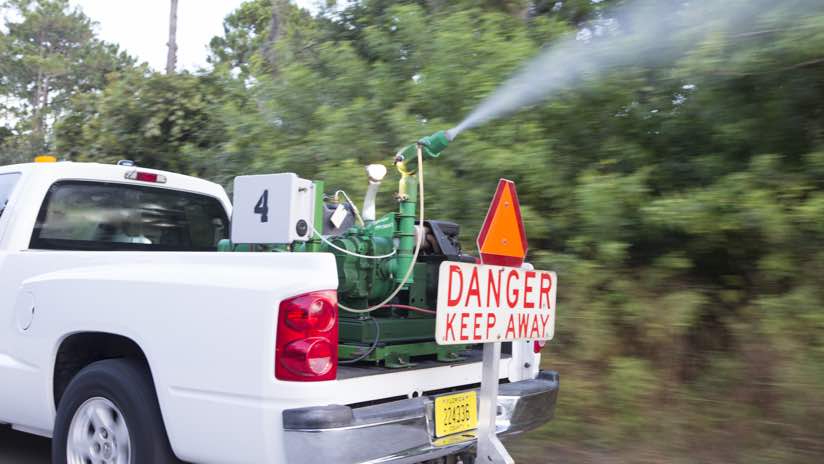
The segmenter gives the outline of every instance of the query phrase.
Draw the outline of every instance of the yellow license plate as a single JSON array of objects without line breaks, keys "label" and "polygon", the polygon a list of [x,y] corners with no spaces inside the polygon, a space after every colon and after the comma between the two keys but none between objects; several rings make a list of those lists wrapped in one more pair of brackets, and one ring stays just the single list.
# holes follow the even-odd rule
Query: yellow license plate
[{"label": "yellow license plate", "polygon": [[435,398],[435,434],[437,438],[477,428],[477,396],[475,391],[445,396]]}]

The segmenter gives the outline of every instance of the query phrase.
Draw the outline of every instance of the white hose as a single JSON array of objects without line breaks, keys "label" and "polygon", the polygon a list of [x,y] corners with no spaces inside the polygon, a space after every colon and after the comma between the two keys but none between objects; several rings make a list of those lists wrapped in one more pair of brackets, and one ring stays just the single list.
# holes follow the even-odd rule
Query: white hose
[{"label": "white hose", "polygon": [[350,251],[340,247],[334,244],[326,238],[321,235],[312,225],[309,225],[313,233],[323,242],[328,246],[340,252],[360,258],[369,259],[383,259],[388,258],[393,256],[397,253],[397,249],[395,249],[390,253],[382,255],[365,255]]},{"label": "white hose", "polygon": [[355,204],[350,198],[346,192],[342,190],[337,190],[334,195],[337,201],[338,194],[342,194],[351,207],[359,223],[359,225],[364,226],[364,221],[362,217],[360,212]]},{"label": "white hose", "polygon": [[[400,292],[411,276],[418,258],[422,240],[416,240],[416,244],[412,260],[403,279],[396,289],[382,302],[367,308],[359,309],[350,308],[340,303],[337,304],[340,308],[353,313],[367,313],[381,308],[390,302]],[[424,183],[422,147],[418,144],[417,148],[418,168],[418,176],[419,198],[420,207],[419,220],[420,226],[423,227],[424,221]]]}]

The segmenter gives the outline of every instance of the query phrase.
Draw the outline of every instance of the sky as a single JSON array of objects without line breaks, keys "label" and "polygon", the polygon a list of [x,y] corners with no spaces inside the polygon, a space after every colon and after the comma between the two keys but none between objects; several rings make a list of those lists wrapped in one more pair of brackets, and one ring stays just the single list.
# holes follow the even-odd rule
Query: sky
[{"label": "sky", "polygon": [[[72,0],[71,3],[80,7],[86,15],[98,23],[97,30],[100,38],[108,42],[117,43],[141,62],[148,62],[151,67],[160,71],[164,70],[166,61],[170,5],[170,0]],[[241,4],[244,0],[179,0],[177,41],[178,45],[177,70],[187,69],[191,70],[207,66],[208,44],[211,37],[223,34],[222,21],[227,15]],[[309,8],[316,4],[316,0],[292,0],[302,7]]]}]

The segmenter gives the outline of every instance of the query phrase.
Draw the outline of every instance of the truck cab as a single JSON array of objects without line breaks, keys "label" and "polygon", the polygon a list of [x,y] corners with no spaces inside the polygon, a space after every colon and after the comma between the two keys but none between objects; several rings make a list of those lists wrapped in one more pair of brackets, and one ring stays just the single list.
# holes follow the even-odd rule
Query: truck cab
[{"label": "truck cab", "polygon": [[[317,323],[312,313],[325,304],[337,312],[338,266],[333,253],[283,250],[276,252],[218,253],[219,244],[229,239],[233,209],[222,186],[189,176],[128,165],[61,162],[23,164],[0,167],[0,380],[0,422],[19,430],[53,438],[53,462],[163,463],[181,461],[211,463],[413,463],[470,453],[476,442],[472,431],[445,437],[436,434],[433,412],[436,397],[478,389],[481,376],[480,351],[470,346],[458,360],[425,359],[410,367],[394,369],[372,363],[339,364],[337,353],[315,351],[296,361],[332,373],[321,380],[292,375],[287,381],[275,374],[287,353],[279,349],[286,336],[305,342],[295,324]],[[497,432],[502,435],[522,433],[552,418],[559,384],[557,372],[539,371],[540,355],[534,352],[532,342],[512,342],[500,363]],[[337,344],[338,316],[324,330],[306,334]]]}]

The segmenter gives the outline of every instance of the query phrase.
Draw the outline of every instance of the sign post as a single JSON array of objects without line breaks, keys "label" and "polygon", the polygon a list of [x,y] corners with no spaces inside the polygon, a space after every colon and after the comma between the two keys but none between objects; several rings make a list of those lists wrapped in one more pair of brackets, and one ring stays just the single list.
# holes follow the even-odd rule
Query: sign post
[{"label": "sign post", "polygon": [[480,463],[488,462],[496,464],[514,464],[514,461],[498,437],[496,431],[497,401],[499,382],[499,368],[501,353],[501,341],[483,344],[482,382],[480,394],[478,438],[476,461]]},{"label": "sign post", "polygon": [[557,275],[553,272],[524,269],[523,264],[527,249],[526,237],[514,183],[501,178],[477,241],[482,264],[444,262],[440,265],[436,328],[436,341],[441,345],[475,343],[483,343],[482,378],[477,429],[477,463],[514,464],[513,460],[497,436],[496,425],[501,343],[519,340],[547,340],[552,338],[554,330]]}]

